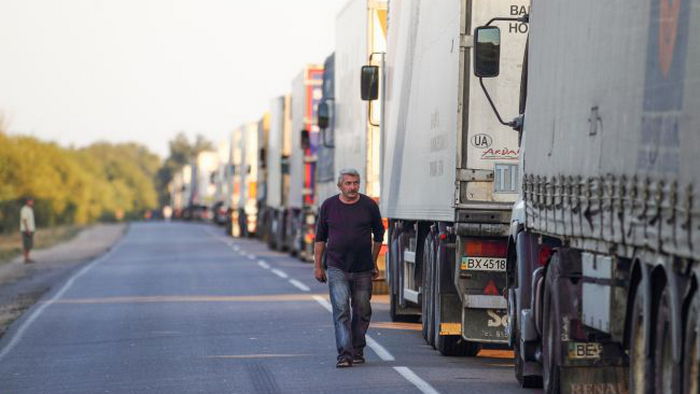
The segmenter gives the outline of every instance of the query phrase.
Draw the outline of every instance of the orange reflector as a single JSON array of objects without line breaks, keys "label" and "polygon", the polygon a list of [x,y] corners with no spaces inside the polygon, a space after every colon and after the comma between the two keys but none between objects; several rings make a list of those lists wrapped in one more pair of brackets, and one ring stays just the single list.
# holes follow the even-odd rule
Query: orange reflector
[{"label": "orange reflector", "polygon": [[493,257],[507,257],[507,244],[506,240],[491,240],[469,239],[464,242],[464,251],[466,256]]},{"label": "orange reflector", "polygon": [[484,294],[487,295],[500,295],[495,283],[493,280],[489,280],[489,281],[484,289]]}]

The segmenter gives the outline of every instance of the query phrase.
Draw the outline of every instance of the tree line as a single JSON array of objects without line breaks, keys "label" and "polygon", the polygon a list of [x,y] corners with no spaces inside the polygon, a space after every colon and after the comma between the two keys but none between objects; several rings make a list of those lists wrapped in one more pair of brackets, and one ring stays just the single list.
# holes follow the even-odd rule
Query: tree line
[{"label": "tree line", "polygon": [[169,198],[167,186],[174,173],[191,160],[192,156],[202,149],[211,148],[211,144],[199,136],[192,145],[181,132],[170,143],[171,154],[165,161],[142,145],[135,143],[113,143],[99,142],[83,148],[62,147],[55,143],[42,141],[34,137],[10,135],[0,130],[0,233],[17,231],[19,212],[24,198],[31,196],[35,202],[34,208],[37,225],[41,227],[69,224],[85,224],[101,221],[129,220],[143,218],[145,213],[168,203]]}]

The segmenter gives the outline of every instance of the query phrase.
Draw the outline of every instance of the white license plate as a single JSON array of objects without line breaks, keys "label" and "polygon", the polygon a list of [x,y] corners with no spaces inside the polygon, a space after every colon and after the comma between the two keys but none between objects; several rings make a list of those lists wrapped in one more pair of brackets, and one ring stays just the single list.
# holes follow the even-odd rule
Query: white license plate
[{"label": "white license plate", "polygon": [[506,271],[506,258],[476,257],[466,257],[462,257],[461,266],[461,270],[478,271]]},{"label": "white license plate", "polygon": [[576,342],[569,342],[568,346],[570,351],[568,353],[569,359],[600,359],[602,352],[602,345],[599,343],[594,343],[590,342],[586,343]]}]

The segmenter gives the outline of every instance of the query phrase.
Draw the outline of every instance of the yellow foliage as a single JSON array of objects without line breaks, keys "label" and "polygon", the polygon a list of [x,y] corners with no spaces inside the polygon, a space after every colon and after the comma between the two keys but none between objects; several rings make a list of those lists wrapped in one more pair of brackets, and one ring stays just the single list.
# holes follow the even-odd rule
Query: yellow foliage
[{"label": "yellow foliage", "polygon": [[35,208],[38,224],[43,225],[66,223],[86,224],[101,219],[114,219],[116,212],[124,212],[128,218],[142,217],[144,211],[156,208],[157,195],[154,183],[155,176],[160,166],[160,159],[142,146],[133,143],[123,144],[98,143],[82,149],[63,148],[53,143],[46,143],[31,137],[6,135],[0,131],[0,231],[11,231],[16,227],[16,214],[21,204],[20,199],[24,196],[32,196],[36,202]]}]

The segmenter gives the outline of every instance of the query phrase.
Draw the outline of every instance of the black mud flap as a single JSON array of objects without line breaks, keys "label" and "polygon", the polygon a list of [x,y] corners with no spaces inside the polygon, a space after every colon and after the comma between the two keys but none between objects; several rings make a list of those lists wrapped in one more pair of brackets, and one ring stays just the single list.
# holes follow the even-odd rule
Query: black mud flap
[{"label": "black mud flap", "polygon": [[503,309],[464,309],[463,314],[463,337],[469,341],[480,342],[498,342],[507,343],[508,338],[506,331],[506,327],[508,319],[507,310]]}]

